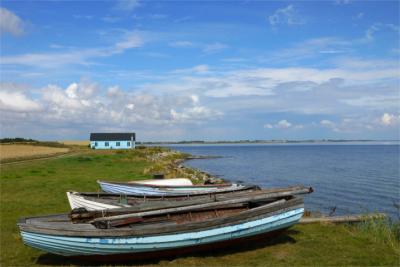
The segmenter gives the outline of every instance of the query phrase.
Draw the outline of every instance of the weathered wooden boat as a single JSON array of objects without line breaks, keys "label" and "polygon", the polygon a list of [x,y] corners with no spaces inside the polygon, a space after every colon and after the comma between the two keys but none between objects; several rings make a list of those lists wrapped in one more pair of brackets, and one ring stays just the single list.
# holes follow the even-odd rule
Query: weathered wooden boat
[{"label": "weathered wooden boat", "polygon": [[256,186],[251,185],[235,184],[212,184],[202,185],[180,186],[153,185],[147,184],[141,184],[125,182],[117,182],[97,181],[103,191],[108,193],[127,194],[133,195],[148,196],[158,196],[181,195],[196,195],[213,193],[222,192],[228,192],[244,190]]},{"label": "weathered wooden boat", "polygon": [[261,195],[210,203],[165,209],[124,214],[106,217],[102,216],[95,218],[81,218],[76,222],[71,221],[69,214],[65,214],[26,218],[20,219],[18,224],[23,241],[27,245],[47,252],[64,256],[90,258],[94,260],[122,260],[130,258],[140,258],[173,255],[211,248],[220,248],[227,245],[241,244],[246,240],[260,238],[291,226],[298,222],[304,213],[303,198],[292,196],[276,199],[266,198]]},{"label": "weathered wooden boat", "polygon": [[137,207],[137,209],[159,209],[178,205],[183,206],[226,200],[234,198],[239,198],[247,195],[266,194],[272,197],[281,197],[285,196],[312,193],[312,187],[296,186],[291,186],[293,187],[264,189],[254,188],[249,188],[245,190],[221,193],[203,195],[185,196],[158,196],[152,197],[106,193],[94,193],[86,192],[80,193],[71,191],[66,193],[71,209],[84,208],[89,211],[121,208],[126,207]]}]

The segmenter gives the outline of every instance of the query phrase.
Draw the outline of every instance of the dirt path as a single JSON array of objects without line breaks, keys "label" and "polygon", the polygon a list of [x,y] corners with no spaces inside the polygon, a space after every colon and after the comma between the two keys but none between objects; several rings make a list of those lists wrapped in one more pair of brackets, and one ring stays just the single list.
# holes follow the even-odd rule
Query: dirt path
[{"label": "dirt path", "polygon": [[21,160],[11,161],[13,162],[0,163],[0,166],[13,165],[17,164],[21,164],[29,162],[42,160],[51,159],[63,158],[64,157],[74,156],[82,153],[82,151],[71,151],[66,153],[59,155],[61,154],[55,155],[42,157],[38,158]]}]

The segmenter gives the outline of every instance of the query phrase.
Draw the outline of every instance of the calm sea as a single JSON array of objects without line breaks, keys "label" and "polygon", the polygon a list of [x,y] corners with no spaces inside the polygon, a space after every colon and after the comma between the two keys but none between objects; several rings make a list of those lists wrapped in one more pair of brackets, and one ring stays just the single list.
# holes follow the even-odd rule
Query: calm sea
[{"label": "calm sea", "polygon": [[301,184],[314,187],[315,192],[305,198],[306,209],[328,213],[336,207],[335,215],[380,211],[387,213],[395,219],[399,219],[399,211],[396,207],[400,202],[400,173],[399,144],[318,144],[230,145],[176,145],[171,148],[196,155],[204,155],[221,156],[221,158],[189,160],[185,164],[208,172],[233,182],[238,181],[259,185],[263,187],[277,187]]}]

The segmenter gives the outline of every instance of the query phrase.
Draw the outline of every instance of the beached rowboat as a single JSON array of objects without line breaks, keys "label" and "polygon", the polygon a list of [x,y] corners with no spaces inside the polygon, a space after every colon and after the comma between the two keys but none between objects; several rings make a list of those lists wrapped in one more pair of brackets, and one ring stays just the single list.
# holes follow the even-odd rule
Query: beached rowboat
[{"label": "beached rowboat", "polygon": [[128,213],[116,216],[91,218],[86,221],[72,222],[67,214],[55,215],[20,219],[18,224],[24,243],[30,246],[50,253],[75,257],[88,257],[94,260],[120,260],[132,257],[141,258],[171,255],[197,250],[215,247],[219,248],[225,245],[240,244],[243,240],[258,238],[291,226],[298,222],[304,213],[303,199],[293,196],[272,200],[259,195],[250,197],[197,205],[134,213]]},{"label": "beached rowboat", "polygon": [[293,187],[264,189],[254,188],[249,188],[248,190],[202,195],[188,196],[162,196],[150,197],[126,195],[107,193],[100,193],[92,192],[80,193],[71,191],[66,193],[71,209],[83,208],[89,211],[112,209],[127,207],[135,207],[139,210],[148,209],[159,209],[179,205],[184,206],[219,201],[251,195],[262,194],[267,194],[273,197],[280,197],[284,196],[311,193],[313,188],[301,186],[291,186]]},{"label": "beached rowboat", "polygon": [[162,196],[185,195],[197,195],[213,193],[226,192],[245,190],[252,186],[245,185],[239,184],[218,184],[198,185],[180,186],[176,186],[141,184],[125,182],[117,182],[97,181],[104,192],[110,193],[145,196]]}]

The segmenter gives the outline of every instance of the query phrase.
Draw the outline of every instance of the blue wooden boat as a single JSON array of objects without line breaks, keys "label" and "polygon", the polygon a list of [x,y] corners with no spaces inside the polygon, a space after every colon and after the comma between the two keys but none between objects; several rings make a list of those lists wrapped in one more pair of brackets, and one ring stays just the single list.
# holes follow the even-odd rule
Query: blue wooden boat
[{"label": "blue wooden boat", "polygon": [[143,184],[124,182],[117,182],[97,181],[103,191],[109,193],[124,194],[128,195],[149,196],[160,196],[193,195],[197,195],[215,193],[219,193],[236,191],[245,190],[251,188],[255,188],[256,186],[249,185],[235,184],[220,184],[200,185],[178,186],[165,186],[159,185]]},{"label": "blue wooden boat", "polygon": [[292,196],[279,199],[271,199],[260,196],[252,197],[190,206],[124,214],[113,216],[82,219],[74,222],[70,220],[69,214],[65,214],[26,218],[21,219],[18,224],[23,241],[27,245],[51,253],[70,257],[89,258],[95,260],[121,260],[129,258],[141,258],[171,255],[230,245],[240,245],[242,241],[263,237],[289,227],[297,223],[304,213],[303,199]]}]

